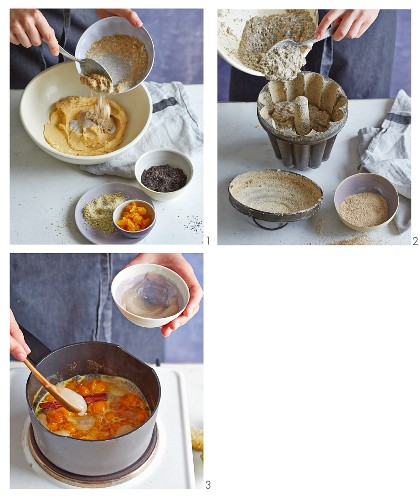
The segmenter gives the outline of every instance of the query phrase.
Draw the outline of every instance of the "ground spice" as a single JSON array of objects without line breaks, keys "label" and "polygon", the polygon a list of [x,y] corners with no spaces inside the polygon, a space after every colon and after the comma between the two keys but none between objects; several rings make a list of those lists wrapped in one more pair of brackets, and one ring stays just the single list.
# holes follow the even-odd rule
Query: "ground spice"
[{"label": "ground spice", "polygon": [[359,227],[370,227],[379,225],[384,223],[388,218],[389,211],[386,199],[378,193],[366,192],[351,195],[344,199],[339,208],[339,214],[344,220],[353,225]]},{"label": "ground spice", "polygon": [[167,164],[165,165],[153,166],[143,171],[141,177],[141,181],[145,186],[154,191],[161,192],[171,192],[179,190],[187,184],[187,177],[183,170],[177,167],[173,167]]},{"label": "ground spice", "polygon": [[82,210],[82,213],[85,220],[90,226],[103,232],[109,234],[113,233],[115,229],[113,222],[113,212],[117,206],[129,199],[120,192],[116,193],[109,193],[103,194],[96,198],[85,204]]}]

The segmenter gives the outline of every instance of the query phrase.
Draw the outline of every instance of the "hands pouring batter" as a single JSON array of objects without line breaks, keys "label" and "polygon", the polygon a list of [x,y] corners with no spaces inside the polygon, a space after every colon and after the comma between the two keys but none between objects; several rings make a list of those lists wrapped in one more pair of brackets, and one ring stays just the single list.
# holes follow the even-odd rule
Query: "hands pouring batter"
[{"label": "hands pouring batter", "polygon": [[[326,10],[318,9],[319,24],[313,36],[319,40],[332,23],[337,29],[332,36],[315,44],[312,49],[306,57],[306,64],[302,70],[315,72],[331,78],[341,85],[348,98],[352,99],[371,98],[388,98],[392,96],[390,91],[395,49],[397,10],[387,9],[378,10],[340,9]],[[249,75],[232,67],[229,91],[229,100],[240,102],[255,102],[266,81],[260,77]]]},{"label": "hands pouring batter", "polygon": [[[55,32],[39,9],[10,9],[10,42],[15,45],[21,45],[27,48],[34,46],[40,46],[43,40],[47,43],[51,52],[54,56],[58,56],[59,52],[58,43]],[[96,9],[96,13],[100,18],[104,18],[112,16],[118,16],[127,19],[134,27],[142,27],[142,22],[136,13],[130,9]]]}]

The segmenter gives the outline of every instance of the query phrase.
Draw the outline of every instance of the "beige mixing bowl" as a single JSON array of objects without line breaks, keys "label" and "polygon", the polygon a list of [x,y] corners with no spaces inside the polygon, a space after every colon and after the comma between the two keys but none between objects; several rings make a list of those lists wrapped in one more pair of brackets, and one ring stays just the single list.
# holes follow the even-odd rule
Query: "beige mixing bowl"
[{"label": "beige mixing bowl", "polygon": [[80,84],[79,75],[73,62],[67,62],[58,64],[44,71],[35,77],[27,86],[23,93],[20,105],[20,115],[23,126],[30,137],[39,147],[52,156],[60,160],[71,163],[87,165],[103,163],[121,154],[138,142],[147,130],[152,116],[152,101],[149,93],[144,85],[140,85],[131,91],[123,94],[112,95],[111,99],[121,105],[128,114],[128,122],[123,141],[117,150],[106,154],[95,156],[80,156],[62,153],[50,146],[44,138],[44,125],[49,121],[51,113],[54,109],[54,104],[61,99],[70,96],[91,96],[91,91],[87,86]]}]

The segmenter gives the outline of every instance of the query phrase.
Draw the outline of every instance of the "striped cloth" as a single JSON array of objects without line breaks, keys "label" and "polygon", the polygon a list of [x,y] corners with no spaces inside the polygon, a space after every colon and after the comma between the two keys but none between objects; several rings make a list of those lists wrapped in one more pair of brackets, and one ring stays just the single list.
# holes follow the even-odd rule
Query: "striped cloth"
[{"label": "striped cloth", "polygon": [[411,99],[404,90],[400,90],[390,111],[385,118],[380,128],[371,127],[360,129],[358,133],[358,149],[360,157],[359,170],[378,174],[386,178],[393,184],[400,196],[400,205],[394,221],[399,232],[403,233],[411,227]]}]

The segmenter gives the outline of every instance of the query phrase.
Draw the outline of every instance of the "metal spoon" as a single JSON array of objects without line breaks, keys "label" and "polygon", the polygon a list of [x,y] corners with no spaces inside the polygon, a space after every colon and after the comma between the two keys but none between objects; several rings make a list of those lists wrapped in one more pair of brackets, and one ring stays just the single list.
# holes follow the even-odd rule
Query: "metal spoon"
[{"label": "metal spoon", "polygon": [[[277,43],[268,50],[265,56],[266,58],[270,54],[276,50],[280,50],[284,49],[288,45],[293,45],[299,47],[308,46],[312,46],[313,44],[331,36],[332,36],[335,31],[336,27],[332,27],[327,29],[323,36],[319,39],[315,39],[315,38],[307,40],[308,41],[298,42],[290,39],[286,39],[281,41]],[[308,47],[308,53],[309,51],[311,47]]]},{"label": "metal spoon", "polygon": [[82,74],[87,76],[94,73],[103,75],[112,82],[112,78],[108,72],[101,64],[94,60],[89,58],[79,59],[69,53],[63,48],[59,45],[59,52],[67,58],[74,61],[80,63],[81,73]]},{"label": "metal spoon", "polygon": [[86,412],[87,406],[85,401],[81,395],[69,389],[55,386],[46,379],[29,361],[28,359],[24,359],[23,362],[29,369],[37,379],[54,398],[66,409],[72,412],[78,413],[80,415],[84,415]]}]

